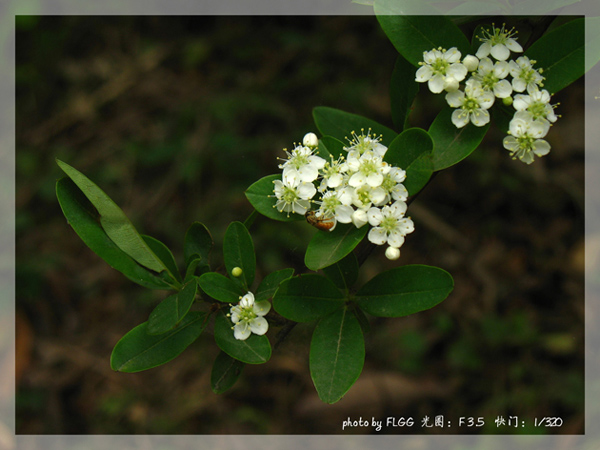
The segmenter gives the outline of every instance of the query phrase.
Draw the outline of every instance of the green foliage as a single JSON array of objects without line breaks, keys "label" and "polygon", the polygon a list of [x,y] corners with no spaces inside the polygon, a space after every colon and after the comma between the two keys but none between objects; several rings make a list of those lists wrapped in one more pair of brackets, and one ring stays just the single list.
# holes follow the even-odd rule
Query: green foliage
[{"label": "green foliage", "polygon": [[120,208],[95,184],[81,173],[64,162],[57,160],[57,164],[74,182],[93,205],[99,213],[101,226],[112,241],[124,252],[140,264],[158,273],[166,271],[174,282],[176,278],[169,268],[165,264],[150,248],[146,242],[140,235]]},{"label": "green foliage", "polygon": [[97,212],[73,181],[67,178],[63,178],[56,183],[56,194],[64,215],[73,229],[86,245],[112,267],[122,273],[131,280],[145,287],[153,289],[167,289],[171,287],[170,283],[144,267],[140,265],[113,242],[97,220]]},{"label": "green foliage", "polygon": [[310,269],[315,271],[331,265],[342,259],[347,255],[360,243],[367,233],[367,227],[357,228],[352,224],[338,224],[334,230],[328,231],[318,230],[314,235],[308,245],[305,257],[305,265]]},{"label": "green foliage", "polygon": [[198,279],[198,283],[201,289],[209,296],[221,302],[228,303],[237,303],[242,295],[246,293],[237,283],[223,275],[215,272],[208,272],[201,275]]},{"label": "green foliage", "polygon": [[277,202],[274,192],[273,180],[281,180],[281,173],[264,177],[252,184],[245,192],[246,197],[252,206],[261,214],[271,219],[285,222],[288,221],[293,221],[302,220],[302,216],[295,214],[288,214],[278,211],[275,206]]},{"label": "green foliage", "polygon": [[443,301],[453,289],[453,280],[449,273],[439,268],[421,265],[407,265],[383,272],[376,276],[359,289],[356,295],[356,300],[359,307],[371,315],[381,317],[401,317],[429,309]]},{"label": "green foliage", "polygon": [[397,0],[378,0],[375,4],[375,12],[382,28],[394,46],[403,57],[414,66],[418,66],[419,62],[423,60],[423,53],[439,47],[447,49],[455,46],[464,55],[470,52],[470,45],[466,37],[454,23],[447,16],[420,16],[408,15]]},{"label": "green foliage", "polygon": [[229,356],[226,352],[221,351],[217,356],[213,364],[211,375],[211,389],[217,394],[223,393],[230,389],[237,381],[241,375],[245,365],[240,361]]},{"label": "green foliage", "polygon": [[268,338],[264,335],[251,334],[246,340],[237,340],[234,336],[232,328],[232,323],[224,313],[221,312],[216,315],[214,330],[216,343],[220,349],[231,357],[247,364],[262,364],[268,361],[271,356],[271,347]]},{"label": "green foliage", "polygon": [[387,127],[367,118],[333,108],[321,106],[313,108],[313,117],[318,130],[324,135],[333,137],[343,142],[352,136],[349,134],[353,131],[360,135],[362,131],[370,133],[382,137],[381,142],[387,146],[396,137],[397,133]]},{"label": "green foliage", "polygon": [[310,347],[310,371],[312,379],[320,399],[327,403],[335,403],[346,393],[358,378],[364,365],[365,351],[363,332],[357,319],[347,306],[337,310],[320,320],[313,334]]},{"label": "green foliage", "polygon": [[543,67],[544,88],[552,94],[561,90],[582,76],[585,71],[585,52],[584,19],[580,18],[569,22],[547,33],[534,43],[524,54],[536,62],[536,67]]},{"label": "green foliage", "polygon": [[295,322],[307,322],[321,318],[342,307],[345,299],[344,296],[330,280],[322,276],[315,274],[306,274],[298,277],[290,278],[282,283],[273,298],[273,306],[276,311],[284,317]]},{"label": "green foliage", "polygon": [[242,269],[242,274],[238,277],[232,277],[232,280],[246,291],[248,291],[254,280],[256,264],[253,241],[246,227],[240,222],[234,222],[229,225],[224,237],[223,250],[224,260],[228,275],[232,273],[233,269],[237,267]]},{"label": "green foliage", "polygon": [[289,268],[273,272],[265,277],[263,279],[257,289],[255,295],[255,301],[257,302],[267,300],[273,297],[279,286],[282,282],[292,277],[294,269]]},{"label": "green foliage", "polygon": [[344,149],[344,144],[341,140],[336,138],[332,136],[323,136],[319,141],[319,156],[320,156],[328,160],[327,156],[330,155],[333,157],[334,161],[341,156],[345,157],[347,153]]},{"label": "green foliage", "polygon": [[407,127],[408,119],[411,107],[415,98],[419,91],[419,84],[415,80],[415,67],[405,59],[402,55],[398,55],[391,78],[390,87],[390,94],[392,118],[396,129],[403,130]]},{"label": "green foliage", "polygon": [[191,312],[183,319],[175,329],[159,335],[153,335],[148,332],[148,322],[139,325],[123,336],[115,346],[111,356],[111,368],[117,371],[130,373],[137,372],[153,368],[163,364],[175,358],[199,337],[206,325],[206,313]]},{"label": "green foliage", "polygon": [[433,141],[431,137],[426,131],[419,128],[411,128],[404,131],[393,140],[384,157],[384,161],[394,166],[402,168],[406,171],[406,179],[403,183],[410,196],[414,195],[422,189],[431,177],[433,170],[433,163],[431,154],[434,147]]},{"label": "green foliage", "polygon": [[192,280],[185,285],[181,291],[168,297],[159,304],[152,312],[149,317],[147,330],[148,334],[162,334],[175,328],[188,313],[195,299],[197,288],[196,280]]},{"label": "green foliage", "polygon": [[194,222],[187,230],[184,240],[184,256],[187,267],[195,259],[199,260],[197,264],[208,265],[209,255],[213,245],[214,244],[210,233],[206,226],[198,222]]},{"label": "green foliage", "polygon": [[433,169],[437,171],[448,168],[464,159],[474,151],[480,144],[489,128],[489,124],[479,127],[469,124],[462,128],[458,128],[452,123],[451,118],[453,109],[449,107],[445,107],[438,115],[432,124],[429,130],[429,134],[433,140],[434,146],[432,155],[433,163]]},{"label": "green foliage", "polygon": [[349,253],[348,255],[336,263],[323,269],[323,272],[339,289],[346,290],[350,289],[357,280],[359,269],[359,265],[356,257],[353,253]]}]

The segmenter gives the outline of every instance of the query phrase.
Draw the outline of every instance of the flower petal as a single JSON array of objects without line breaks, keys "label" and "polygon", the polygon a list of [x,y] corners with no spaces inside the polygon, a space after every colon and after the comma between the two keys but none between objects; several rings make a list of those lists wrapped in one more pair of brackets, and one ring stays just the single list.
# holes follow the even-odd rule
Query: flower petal
[{"label": "flower petal", "polygon": [[387,234],[385,230],[383,228],[379,227],[374,227],[376,228],[373,228],[369,231],[368,236],[369,241],[377,245],[382,245],[386,243],[387,241]]}]

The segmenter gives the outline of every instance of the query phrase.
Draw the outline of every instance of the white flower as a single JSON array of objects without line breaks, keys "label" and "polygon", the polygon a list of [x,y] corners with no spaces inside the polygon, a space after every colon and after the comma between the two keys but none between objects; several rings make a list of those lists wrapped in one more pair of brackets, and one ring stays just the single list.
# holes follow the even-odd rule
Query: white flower
[{"label": "white flower", "polygon": [[313,150],[311,148],[304,146],[296,146],[291,152],[291,153],[285,150],[288,158],[284,164],[279,165],[279,168],[283,169],[283,176],[285,177],[287,171],[297,171],[300,181],[305,182],[312,182],[318,178],[319,170],[323,168],[326,160],[313,154]]},{"label": "white flower", "polygon": [[267,301],[255,302],[254,296],[250,291],[247,294],[240,298],[240,302],[236,306],[232,306],[228,315],[231,319],[234,325],[234,337],[239,340],[245,340],[253,333],[259,335],[264,335],[268,329],[268,323],[264,317],[269,311],[272,305]]},{"label": "white flower", "polygon": [[396,201],[391,205],[387,205],[380,209],[375,207],[370,208],[367,213],[369,223],[374,227],[369,231],[368,236],[369,241],[377,245],[382,245],[387,244],[395,248],[401,247],[404,242],[404,237],[408,234],[414,231],[414,225],[411,219],[403,217],[408,205],[402,201]]},{"label": "white flower", "polygon": [[496,97],[501,98],[509,97],[512,93],[512,86],[510,82],[504,79],[509,75],[509,64],[505,61],[498,61],[495,63],[489,58],[485,57],[480,60],[477,72],[472,77],[480,82],[484,90],[492,91]]},{"label": "white flower", "polygon": [[440,48],[423,53],[423,62],[418,63],[421,67],[417,70],[415,80],[418,82],[427,82],[431,92],[435,93],[439,93],[444,90],[451,91],[458,88],[458,82],[462,81],[466,76],[468,72],[467,68],[464,64],[460,63],[461,54],[455,46],[447,50]]},{"label": "white flower", "polygon": [[459,108],[452,113],[452,121],[457,128],[462,128],[470,122],[477,126],[482,127],[490,121],[490,117],[487,110],[493,105],[495,97],[493,93],[483,89],[481,83],[471,77],[466,83],[465,92],[457,91],[446,94],[446,100],[451,107]]},{"label": "white flower", "polygon": [[322,193],[328,188],[337,188],[341,186],[344,181],[344,175],[348,169],[347,164],[343,160],[342,156],[335,161],[331,155],[331,162],[327,161],[321,171],[321,182],[319,189]]},{"label": "white flower", "polygon": [[360,228],[366,224],[368,223],[367,213],[366,210],[362,209],[358,209],[353,212],[351,219],[356,228]]},{"label": "white flower", "polygon": [[533,64],[535,64],[536,60],[531,60],[526,56],[520,56],[516,61],[512,60],[509,63],[510,74],[513,78],[512,83],[513,90],[517,92],[523,92],[527,89],[542,86],[544,77],[541,74],[541,70],[539,71],[533,68]]},{"label": "white flower", "polygon": [[391,260],[395,260],[399,259],[400,255],[400,251],[397,247],[388,246],[388,247],[385,252],[385,255],[387,259]]},{"label": "white flower", "polygon": [[367,209],[374,205],[379,206],[385,204],[386,197],[387,195],[385,191],[382,187],[378,187],[374,188],[368,185],[369,184],[364,184],[358,188],[354,189],[353,193],[352,202],[353,205],[360,209]]},{"label": "white flower", "polygon": [[550,150],[550,146],[547,141],[540,139],[546,135],[549,128],[549,122],[542,120],[534,120],[532,114],[526,111],[517,111],[514,116],[509,125],[509,136],[505,137],[503,141],[504,148],[510,151],[513,159],[518,158],[527,164],[531,164],[534,160],[534,155],[539,157],[548,154]]},{"label": "white flower", "polygon": [[301,182],[298,172],[290,170],[284,176],[282,180],[274,180],[274,192],[277,199],[275,206],[279,212],[285,212],[287,213],[292,212],[304,215],[310,207],[310,200],[316,194],[316,189],[312,183],[308,182]]},{"label": "white flower", "polygon": [[345,223],[350,223],[352,219],[353,209],[350,205],[352,201],[352,188],[344,188],[337,191],[327,191],[322,198],[320,207],[315,214],[317,218],[323,217],[328,218],[332,217],[334,220],[334,224],[331,230],[333,230],[338,222]]},{"label": "white flower", "polygon": [[349,185],[356,188],[366,184],[372,187],[379,187],[383,181],[384,174],[389,171],[390,167],[387,163],[383,162],[382,158],[373,154],[372,152],[366,152],[357,159],[356,154],[349,155],[347,162],[348,169],[353,172],[348,181]]},{"label": "white flower", "polygon": [[469,72],[473,72],[477,70],[479,64],[479,60],[476,56],[470,55],[468,55],[463,58],[462,63],[467,69]]},{"label": "white flower", "polygon": [[398,167],[391,167],[389,171],[385,174],[381,186],[386,193],[386,198],[383,203],[388,203],[392,199],[406,201],[408,197],[408,192],[402,183],[406,177],[406,172]]},{"label": "white flower", "polygon": [[551,97],[547,90],[541,90],[536,86],[532,86],[527,89],[529,95],[519,94],[515,96],[513,104],[514,108],[518,111],[527,111],[531,113],[534,120],[541,118],[553,123],[558,119],[554,112],[554,106],[550,104]]},{"label": "white flower", "polygon": [[364,128],[358,136],[353,130],[351,133],[352,139],[348,139],[350,146],[344,148],[344,150],[348,152],[348,157],[353,157],[358,158],[365,153],[370,152],[376,156],[383,157],[387,151],[387,147],[381,143],[381,137],[376,137],[370,134],[370,128],[365,135]]},{"label": "white flower", "polygon": [[478,38],[482,42],[476,54],[477,58],[482,58],[491,54],[494,58],[500,61],[506,61],[510,55],[510,51],[517,53],[523,52],[523,49],[513,37],[517,32],[512,29],[507,31],[503,24],[502,28],[493,28],[492,33],[486,30],[483,31],[483,37]]},{"label": "white flower", "polygon": [[304,136],[303,141],[303,145],[307,147],[317,147],[318,145],[318,138],[315,133],[309,132]]}]

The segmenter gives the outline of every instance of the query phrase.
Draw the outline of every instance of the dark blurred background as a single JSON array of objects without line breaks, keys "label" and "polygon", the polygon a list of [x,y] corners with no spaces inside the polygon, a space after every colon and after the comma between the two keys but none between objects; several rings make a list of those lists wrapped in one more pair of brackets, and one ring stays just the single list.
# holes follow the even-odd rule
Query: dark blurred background
[{"label": "dark blurred background", "polygon": [[[460,164],[438,174],[408,210],[417,228],[407,239],[399,262],[389,262],[377,251],[361,269],[361,282],[397,264],[432,264],[452,273],[457,287],[447,300],[433,309],[403,319],[372,319],[364,371],[345,398],[333,406],[319,402],[308,372],[308,345],[313,323],[298,326],[265,366],[248,366],[234,388],[220,396],[210,391],[210,368],[218,352],[209,332],[169,364],[138,374],[115,374],[108,365],[112,347],[125,333],[144,320],[166,293],[136,286],[93,254],[68,226],[53,192],[56,180],[63,176],[53,160],[58,157],[86,174],[122,207],[140,232],[163,240],[181,262],[184,231],[195,220],[207,225],[214,237],[213,267],[220,265],[220,247],[225,228],[233,220],[244,220],[252,210],[242,193],[251,183],[278,170],[276,158],[314,128],[311,111],[314,106],[325,105],[360,114],[390,126],[389,81],[397,53],[372,17],[18,17],[17,22],[17,217],[17,433],[22,434],[207,434],[256,433],[285,434],[340,433],[344,418],[413,416],[417,423],[411,433],[583,433],[584,379],[583,84],[579,81],[555,96],[561,118],[548,134],[552,152],[530,166],[511,160],[501,144],[505,132],[493,127],[480,148]],[[258,260],[257,279],[282,267],[303,268],[303,251],[315,230],[303,222],[281,224],[262,218],[252,229]],[[498,415],[534,422],[534,417],[558,416],[565,422],[561,429],[497,428],[493,422]],[[411,125],[428,128],[444,98],[421,92],[414,107]],[[485,417],[483,429],[420,428],[420,418],[439,415],[455,422],[459,416]],[[393,427],[382,432],[409,433]]]}]

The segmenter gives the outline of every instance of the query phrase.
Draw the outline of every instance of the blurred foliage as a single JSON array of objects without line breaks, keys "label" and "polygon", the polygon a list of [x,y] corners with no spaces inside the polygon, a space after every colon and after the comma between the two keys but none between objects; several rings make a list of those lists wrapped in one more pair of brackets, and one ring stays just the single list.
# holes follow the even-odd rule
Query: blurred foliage
[{"label": "blurred foliage", "polygon": [[[429,311],[398,320],[371,319],[365,370],[356,386],[336,406],[313,406],[314,390],[305,365],[307,348],[294,346],[295,337],[308,332],[314,324],[300,324],[265,367],[247,368],[235,388],[220,397],[210,391],[210,367],[217,353],[201,339],[167,366],[132,375],[112,373],[108,356],[120,336],[145,319],[162,297],[129,282],[88,250],[63,219],[53,188],[61,174],[53,159],[59,158],[84,172],[122,207],[139,231],[164,241],[182,261],[184,232],[194,220],[207,224],[219,249],[228,223],[245,219],[252,210],[242,192],[258,178],[276,172],[277,158],[313,127],[311,109],[322,104],[369,117],[391,127],[388,84],[397,55],[373,17],[20,17],[17,23],[16,55],[17,105],[17,310],[25,325],[18,326],[17,353],[25,367],[17,379],[17,433],[180,433],[340,433],[342,419],[371,411],[376,416],[414,416],[486,416],[489,426],[475,432],[516,432],[512,429],[496,429],[493,420],[498,414],[524,417],[562,416],[566,424],[560,429],[516,430],[520,432],[583,433],[583,85],[579,82],[556,96],[562,116],[549,135],[553,152],[530,167],[511,160],[500,144],[505,130],[492,129],[480,148],[459,165],[438,174],[409,209],[417,229],[403,247],[401,264],[436,264],[452,273],[457,287],[448,300]],[[274,269],[303,266],[304,250],[314,230],[302,222],[284,224],[258,219],[252,230],[257,256],[257,280]],[[427,128],[440,103],[423,91],[414,106],[410,125]],[[392,264],[378,253],[361,269],[359,285]],[[394,390],[380,380],[383,375],[396,382]],[[415,427],[414,433],[449,431]]]}]

